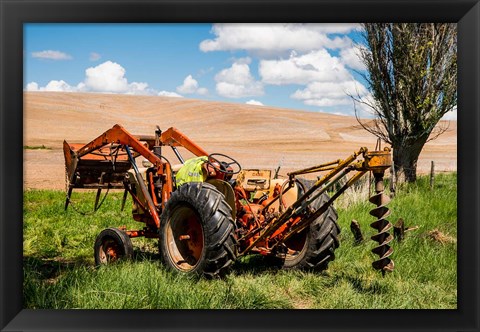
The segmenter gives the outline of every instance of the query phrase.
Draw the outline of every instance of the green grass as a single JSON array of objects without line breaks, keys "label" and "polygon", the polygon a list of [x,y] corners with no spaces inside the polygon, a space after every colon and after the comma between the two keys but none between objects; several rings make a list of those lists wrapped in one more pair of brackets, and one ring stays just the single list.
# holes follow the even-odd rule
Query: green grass
[{"label": "green grass", "polygon": [[[63,210],[65,193],[57,191],[32,190],[24,192],[24,303],[26,308],[256,308],[457,308],[457,236],[456,173],[436,176],[435,190],[430,190],[427,177],[418,179],[418,183],[399,187],[395,199],[388,205],[392,212],[389,219],[393,224],[399,218],[403,218],[407,227],[418,226],[418,229],[406,233],[406,238],[401,243],[393,240],[395,271],[383,277],[370,267],[375,256],[370,252],[375,243],[368,238],[376,232],[368,225],[375,219],[368,214],[373,205],[367,201],[368,193],[364,193],[354,204],[346,204],[344,196],[337,203],[341,228],[340,247],[335,252],[336,258],[323,273],[273,270],[260,256],[248,256],[236,262],[231,272],[222,280],[205,280],[175,274],[166,270],[159,261],[156,239],[133,239],[135,259],[95,269],[93,259],[93,245],[96,235],[104,228],[124,225],[130,228],[141,228],[142,224],[131,220],[128,201],[124,212],[120,211],[122,193],[110,194],[96,214],[81,215],[72,209]],[[92,212],[95,194],[74,192],[73,199],[78,210]],[[356,246],[349,226],[352,219],[359,221],[366,241]],[[446,240],[428,235],[434,230],[439,230]]]},{"label": "green grass", "polygon": [[29,145],[23,146],[24,151],[25,150],[43,150],[41,149],[51,150],[51,148],[47,147],[46,146],[42,144],[41,146],[27,146]]}]

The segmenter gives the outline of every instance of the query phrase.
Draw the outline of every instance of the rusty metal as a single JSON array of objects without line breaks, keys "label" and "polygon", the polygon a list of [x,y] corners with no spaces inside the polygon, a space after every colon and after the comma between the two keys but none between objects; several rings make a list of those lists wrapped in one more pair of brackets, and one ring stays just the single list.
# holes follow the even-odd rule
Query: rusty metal
[{"label": "rusty metal", "polygon": [[378,233],[372,236],[371,239],[377,242],[379,245],[372,249],[373,253],[379,256],[379,259],[372,263],[373,268],[381,271],[383,276],[387,272],[392,272],[394,268],[394,261],[389,257],[393,252],[393,248],[388,244],[393,240],[393,236],[388,231],[394,226],[386,219],[391,213],[389,209],[385,206],[390,202],[390,197],[384,193],[383,172],[374,173],[375,189],[376,194],[370,197],[369,201],[378,206],[370,211],[370,214],[378,219],[371,224],[371,227],[377,230]]},{"label": "rusty metal", "polygon": [[[180,146],[185,148],[195,155],[198,156],[209,156],[208,152],[206,151],[191,140],[185,135],[175,128],[172,127],[167,130],[161,134],[160,140],[162,145],[174,147]],[[175,148],[174,151],[175,153]]]},{"label": "rusty metal", "polygon": [[121,211],[123,211],[125,206],[126,200],[128,193],[128,192],[125,188],[124,193],[122,198],[121,207]]},{"label": "rusty metal", "polygon": [[326,170],[333,169],[337,166],[343,161],[339,159],[334,161],[321,164],[311,167],[291,172],[288,174],[293,176],[296,175],[313,173]]},{"label": "rusty metal", "polygon": [[[377,151],[369,152],[366,147],[362,147],[344,160],[338,160],[303,169],[288,173],[289,179],[286,181],[294,182],[296,176],[317,171],[323,171],[333,165],[337,165],[325,175],[317,180],[313,186],[300,197],[280,215],[267,218],[266,223],[262,230],[254,229],[255,238],[251,232],[250,242],[239,253],[239,255],[244,255],[257,246],[265,242],[265,247],[274,248],[280,245],[309,226],[316,219],[327,210],[330,205],[347,189],[356,182],[368,171],[381,171],[387,169],[391,164],[390,150],[387,148],[382,151]],[[325,192],[337,182],[352,171],[356,172],[329,200],[315,211],[308,210],[308,207],[314,200]],[[359,156],[363,156],[363,160],[356,161]]]},{"label": "rusty metal", "polygon": [[80,144],[68,144],[65,140],[63,146],[65,161],[66,178],[68,190],[65,208],[67,208],[73,188],[96,189],[119,189],[123,187],[123,179],[126,171],[131,167],[126,155],[119,152],[124,151],[117,145],[99,148],[97,153],[90,153],[85,155],[84,158],[79,158],[76,150],[84,146]]},{"label": "rusty metal", "polygon": [[146,227],[140,230],[126,230],[126,227],[122,227],[124,228],[122,229],[128,237],[133,238],[139,237],[152,238],[159,238],[159,236],[158,232],[152,229],[153,228]]},{"label": "rusty metal", "polygon": [[146,206],[147,210],[154,220],[158,229],[160,226],[160,219],[159,212],[156,207],[150,194],[140,173],[132,156],[128,145],[125,146],[130,161],[135,172],[139,186],[142,192],[147,204]]},{"label": "rusty metal", "polygon": [[[109,189],[125,189],[122,204],[122,211],[125,204],[126,196],[129,192],[134,202],[141,210],[141,214],[134,214],[134,219],[146,223],[148,229],[136,231],[128,231],[128,235],[132,237],[142,236],[149,237],[158,237],[158,230],[160,226],[160,214],[174,189],[172,169],[170,164],[161,153],[161,146],[170,146],[180,161],[184,162],[176,147],[183,147],[195,155],[200,156],[208,153],[175,128],[170,128],[164,132],[159,129],[155,132],[155,136],[133,135],[117,124],[87,144],[70,144],[64,141],[63,146],[65,161],[67,194],[65,204],[65,211],[71,203],[71,195],[74,188],[83,189],[97,189],[94,210],[95,212],[104,200]],[[135,162],[135,158],[141,155],[151,163],[155,173],[147,173],[148,188],[140,174]],[[130,168],[134,170],[139,189],[142,193],[143,199],[133,192],[126,175]],[[101,189],[107,189],[105,196],[99,204]]]},{"label": "rusty metal", "polygon": [[[288,173],[288,179],[283,182],[271,177],[271,171],[252,170],[252,178],[238,177],[235,185],[226,181],[232,179],[209,174],[206,181],[219,189],[223,185],[229,188],[231,200],[226,202],[232,207],[232,215],[236,224],[235,241],[237,245],[235,256],[256,253],[281,257],[303,249],[303,242],[299,241],[304,231],[332,206],[334,201],[368,172],[375,174],[376,194],[369,200],[378,206],[369,213],[379,219],[370,225],[379,232],[371,238],[380,244],[371,251],[381,257],[372,266],[383,271],[393,270],[393,262],[389,257],[393,250],[388,244],[393,237],[387,232],[393,227],[386,219],[390,212],[385,206],[390,200],[383,192],[383,174],[392,164],[390,149],[386,148],[381,151],[379,145],[377,151],[368,151],[367,147],[362,147],[347,158],[321,164]],[[87,144],[69,144],[64,141],[64,152],[68,187],[65,208],[67,208],[72,190],[76,188],[88,188],[97,189],[95,211],[98,207],[101,189],[124,189],[122,210],[128,193],[132,198],[132,212],[134,220],[144,223],[145,227],[140,230],[123,230],[129,238],[139,237],[159,238],[160,216],[172,193],[176,188],[171,164],[162,154],[162,147],[170,147],[180,162],[185,163],[177,147],[185,148],[196,156],[210,156],[207,152],[173,127],[162,132],[158,126],[154,136],[132,135],[118,124]],[[201,225],[190,212],[183,211],[188,220],[187,224],[165,227],[173,254],[172,258],[182,272],[193,271],[201,257],[204,243]],[[308,191],[296,176],[323,171]],[[134,159],[140,155],[149,161],[144,164],[145,177],[139,170]],[[346,183],[331,194],[335,184],[348,176]],[[331,193],[320,206],[313,204],[327,192]],[[363,237],[358,226],[359,235],[355,236],[358,243]],[[297,188],[303,189],[297,198]]]},{"label": "rusty metal", "polygon": [[276,245],[284,242],[290,238],[294,235],[300,232],[310,225],[310,223],[317,219],[321,215],[326,211],[331,204],[347,189],[362,177],[365,173],[365,170],[357,173],[348,180],[343,187],[338,190],[329,200],[315,211],[305,216],[295,224],[289,232],[284,235],[282,239],[280,239]]}]

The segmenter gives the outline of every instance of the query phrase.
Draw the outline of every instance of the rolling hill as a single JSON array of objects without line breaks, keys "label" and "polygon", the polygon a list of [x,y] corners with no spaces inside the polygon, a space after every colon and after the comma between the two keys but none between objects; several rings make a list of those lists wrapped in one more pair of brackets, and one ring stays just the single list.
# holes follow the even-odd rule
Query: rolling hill
[{"label": "rolling hill", "polygon": [[[24,92],[24,146],[44,146],[49,149],[24,149],[24,184],[26,188],[41,188],[64,189],[64,167],[62,147],[62,141],[87,143],[117,123],[133,134],[153,135],[156,125],[165,130],[173,125],[208,151],[227,154],[238,160],[246,168],[276,168],[280,163],[283,167],[280,173],[346,157],[362,146],[375,149],[376,138],[364,130],[353,117],[262,106],[168,97],[81,93],[49,92]],[[447,132],[426,145],[419,159],[419,172],[429,172],[431,159],[435,161],[435,168],[439,171],[456,171],[457,159],[457,122],[451,121]]]}]

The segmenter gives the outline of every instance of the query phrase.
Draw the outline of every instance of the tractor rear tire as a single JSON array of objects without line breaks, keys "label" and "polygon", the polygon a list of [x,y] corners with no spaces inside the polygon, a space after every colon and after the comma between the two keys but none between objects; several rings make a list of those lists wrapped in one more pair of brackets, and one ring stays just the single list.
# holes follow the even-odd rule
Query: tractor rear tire
[{"label": "tractor rear tire", "polygon": [[[340,228],[337,222],[338,214],[333,206],[329,206],[327,210],[321,215],[306,229],[297,235],[288,240],[286,244],[290,252],[295,250],[295,254],[287,254],[284,260],[282,259],[281,267],[285,269],[290,269],[292,268],[306,270],[321,271],[327,269],[329,263],[335,259],[334,250],[339,247],[338,235],[340,232]],[[317,209],[329,200],[328,194],[324,193],[314,201],[310,206]],[[307,190],[312,186],[312,182],[302,179],[300,179],[304,184]]]},{"label": "tractor rear tire", "polygon": [[194,274],[211,278],[224,275],[236,258],[236,240],[234,236],[234,222],[231,215],[231,209],[220,192],[213,185],[202,182],[192,182],[180,186],[171,196],[166,205],[161,217],[160,235],[159,244],[162,261],[171,270],[187,274]]},{"label": "tractor rear tire", "polygon": [[95,241],[94,248],[95,265],[97,266],[110,263],[122,259],[130,259],[133,254],[133,248],[131,240],[125,232],[117,228],[108,228],[100,232]]}]

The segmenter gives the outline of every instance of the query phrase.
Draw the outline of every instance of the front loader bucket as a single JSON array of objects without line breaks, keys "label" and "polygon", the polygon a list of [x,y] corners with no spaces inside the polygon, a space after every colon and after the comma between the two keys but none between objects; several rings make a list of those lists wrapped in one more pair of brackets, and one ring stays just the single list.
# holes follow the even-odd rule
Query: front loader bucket
[{"label": "front loader bucket", "polygon": [[75,151],[84,146],[84,144],[69,144],[64,140],[64,149],[65,163],[69,184],[76,188],[86,188],[111,187],[123,188],[123,182],[126,172],[131,168],[131,164],[123,148],[118,147],[118,153],[112,155],[110,146],[104,147],[87,154],[79,158],[76,156]]},{"label": "front loader bucket", "polygon": [[77,156],[76,151],[85,146],[84,144],[70,144],[64,141],[63,146],[68,189],[67,197],[65,205],[65,209],[67,208],[73,188],[90,189],[98,189],[97,199],[101,189],[124,189],[123,182],[127,172],[132,166],[122,145],[108,145],[93,151],[80,157]]}]

